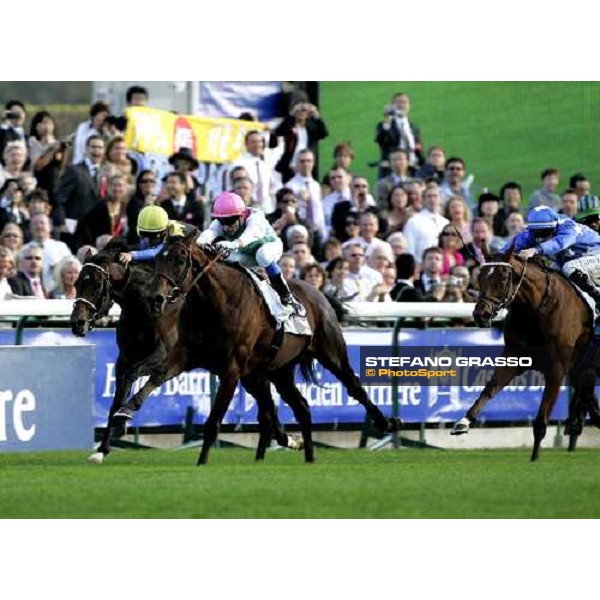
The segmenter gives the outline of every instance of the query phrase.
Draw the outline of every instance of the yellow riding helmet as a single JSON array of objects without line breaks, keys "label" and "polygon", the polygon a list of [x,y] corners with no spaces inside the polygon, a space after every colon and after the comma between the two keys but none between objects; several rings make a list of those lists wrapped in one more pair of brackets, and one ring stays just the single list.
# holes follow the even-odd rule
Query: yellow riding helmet
[{"label": "yellow riding helmet", "polygon": [[169,218],[167,212],[160,206],[153,205],[144,207],[139,214],[137,226],[137,232],[140,237],[144,237],[144,234],[154,234],[164,232],[169,224]]}]

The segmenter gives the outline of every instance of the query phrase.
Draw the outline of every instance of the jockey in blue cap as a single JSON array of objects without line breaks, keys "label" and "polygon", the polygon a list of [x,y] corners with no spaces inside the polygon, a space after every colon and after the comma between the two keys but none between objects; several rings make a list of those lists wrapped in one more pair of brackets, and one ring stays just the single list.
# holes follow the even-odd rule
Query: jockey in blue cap
[{"label": "jockey in blue cap", "polygon": [[506,251],[514,241],[514,249],[521,257],[526,259],[539,254],[552,258],[562,270],[564,275],[592,297],[596,303],[596,313],[600,318],[600,292],[594,282],[600,282],[600,235],[588,227],[578,223],[568,217],[558,214],[553,208],[542,205],[533,209],[528,213],[526,230],[517,234],[501,251]]}]

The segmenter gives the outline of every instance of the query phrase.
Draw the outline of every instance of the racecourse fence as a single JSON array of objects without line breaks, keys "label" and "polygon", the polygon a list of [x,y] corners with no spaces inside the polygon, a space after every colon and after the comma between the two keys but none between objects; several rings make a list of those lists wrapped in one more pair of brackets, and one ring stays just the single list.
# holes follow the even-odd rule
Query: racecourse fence
[{"label": "racecourse fence", "polygon": [[[352,303],[347,306],[347,320],[351,326],[343,329],[353,367],[359,372],[360,348],[366,346],[503,346],[502,332],[497,328],[483,329],[464,325],[472,323],[473,303]],[[91,344],[96,347],[96,391],[92,401],[95,427],[103,427],[114,391],[117,350],[114,329],[100,326],[83,339],[74,337],[67,327],[73,304],[70,300],[33,300],[0,301],[0,321],[9,322],[10,328],[0,328],[0,345],[22,344],[28,346],[86,346]],[[389,386],[365,386],[374,403],[389,415],[399,414],[408,427],[444,427],[460,418],[480,393],[481,387],[401,386],[396,382]],[[180,428],[201,425],[209,413],[216,382],[206,371],[198,370],[182,374],[166,383],[154,392],[134,419],[132,426],[145,429]],[[364,410],[329,372],[316,366],[317,384],[304,382],[298,374],[297,385],[310,404],[314,423],[318,427],[329,429],[356,428],[364,423]],[[544,380],[540,377],[518,378],[493,401],[482,415],[482,421],[502,423],[530,422],[537,411]],[[234,428],[252,428],[256,423],[255,400],[240,387],[237,391],[223,423]],[[568,392],[566,387],[562,390],[553,418],[561,421],[566,415]],[[292,425],[295,421],[292,414],[273,389],[282,422]],[[113,324],[120,313],[116,305],[111,311],[107,325]],[[44,364],[38,364],[35,369],[41,377],[45,376]],[[134,391],[144,384],[141,378],[134,387]],[[451,326],[458,321],[462,327]]]}]

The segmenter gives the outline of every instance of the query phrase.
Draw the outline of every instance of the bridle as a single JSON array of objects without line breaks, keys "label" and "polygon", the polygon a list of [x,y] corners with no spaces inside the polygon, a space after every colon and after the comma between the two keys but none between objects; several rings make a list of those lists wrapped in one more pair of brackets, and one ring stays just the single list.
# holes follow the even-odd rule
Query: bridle
[{"label": "bridle", "polygon": [[[82,297],[77,297],[74,302],[73,306],[73,310],[75,310],[79,302],[90,307],[91,311],[87,321],[87,324],[90,330],[93,329],[96,319],[107,314],[113,304],[112,295],[112,287],[110,281],[110,275],[106,269],[94,263],[87,263],[82,266],[81,272],[87,268],[93,268],[100,271],[102,275],[102,288],[100,294],[101,303],[99,307],[89,300]],[[107,298],[107,300],[102,299]]]},{"label": "bridle", "polygon": [[[501,294],[501,298],[504,297],[504,300],[490,297],[480,293],[479,300],[488,301],[492,306],[494,310],[494,316],[502,310],[509,307],[516,297],[525,277],[528,262],[526,259],[518,282],[514,285],[514,280],[516,275],[515,269],[510,262],[500,261],[488,262],[481,265],[480,269],[496,267],[499,268],[506,268],[510,269],[510,277],[506,282]],[[511,290],[514,286],[514,291],[511,295]]]},{"label": "bridle", "polygon": [[187,295],[200,279],[203,276],[210,270],[215,263],[223,259],[223,253],[218,253],[204,265],[200,271],[191,282],[187,289],[183,290],[184,283],[188,276],[190,269],[193,273],[194,269],[192,254],[192,249],[182,242],[175,241],[170,246],[179,246],[183,247],[186,253],[186,264],[178,283],[169,275],[162,271],[157,274],[156,278],[164,278],[172,288],[171,292],[166,297],[167,303],[173,303],[181,297],[185,298]]}]

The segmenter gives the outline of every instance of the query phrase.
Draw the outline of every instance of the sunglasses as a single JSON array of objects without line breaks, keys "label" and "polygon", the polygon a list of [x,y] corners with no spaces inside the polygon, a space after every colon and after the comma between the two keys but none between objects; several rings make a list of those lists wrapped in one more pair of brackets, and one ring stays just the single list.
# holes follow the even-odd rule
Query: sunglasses
[{"label": "sunglasses", "polygon": [[358,222],[354,221],[348,221],[344,224],[347,226],[358,226]]},{"label": "sunglasses", "polygon": [[350,257],[364,257],[364,254],[360,254],[354,253],[355,254],[350,254]]},{"label": "sunglasses", "polygon": [[229,226],[233,225],[238,222],[239,217],[237,216],[230,216],[232,217],[227,217],[219,218],[218,220],[221,225],[225,226]]},{"label": "sunglasses", "polygon": [[42,257],[40,256],[24,256],[24,259],[27,260],[32,260],[41,261],[42,259]]},{"label": "sunglasses", "polygon": [[155,184],[156,182],[155,180],[149,179],[144,179],[139,181],[141,182],[139,183],[144,184],[149,184],[147,183]]},{"label": "sunglasses", "polygon": [[356,188],[367,188],[367,185],[363,184],[354,184],[353,187]]},{"label": "sunglasses", "polygon": [[457,237],[458,237],[457,233],[455,232],[447,231],[442,233],[442,236]]},{"label": "sunglasses", "polygon": [[463,169],[462,167],[458,166],[450,166],[452,167],[448,167],[447,170],[452,171],[462,171]]}]

